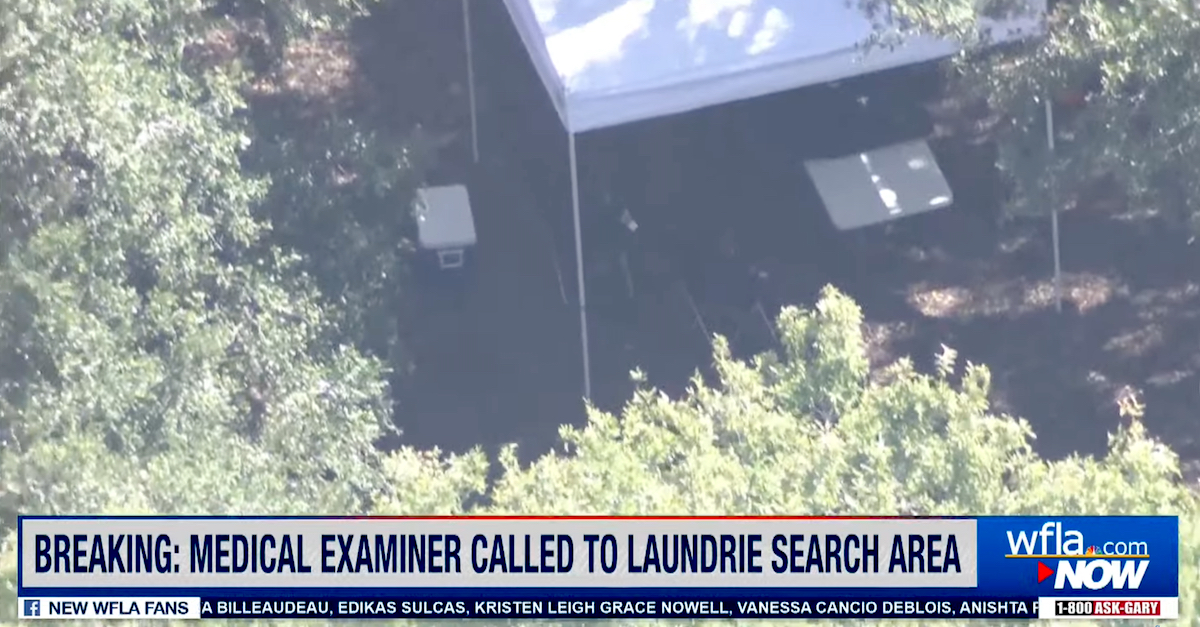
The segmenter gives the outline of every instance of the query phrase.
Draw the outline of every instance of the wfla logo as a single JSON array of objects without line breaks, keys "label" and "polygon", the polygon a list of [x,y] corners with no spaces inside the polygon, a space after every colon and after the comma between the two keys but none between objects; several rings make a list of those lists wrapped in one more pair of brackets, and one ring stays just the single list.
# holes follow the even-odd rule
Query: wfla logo
[{"label": "wfla logo", "polygon": [[34,599],[22,599],[22,618],[36,618],[41,616],[41,607],[40,600]]},{"label": "wfla logo", "polygon": [[[1040,530],[1007,532],[1010,551],[1006,558],[1038,559],[1037,578],[1039,585],[1054,575],[1053,589],[1058,590],[1099,590],[1107,588],[1114,590],[1138,590],[1149,564],[1148,544],[1143,541],[1108,541],[1097,544],[1087,544],[1081,531],[1063,528],[1062,522],[1047,521]],[[1053,569],[1045,562],[1057,562]]]}]

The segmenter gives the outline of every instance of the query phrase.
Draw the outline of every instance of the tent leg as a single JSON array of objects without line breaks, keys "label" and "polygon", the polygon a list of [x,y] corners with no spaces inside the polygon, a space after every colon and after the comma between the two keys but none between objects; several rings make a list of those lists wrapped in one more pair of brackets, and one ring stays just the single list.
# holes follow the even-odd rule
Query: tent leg
[{"label": "tent leg", "polygon": [[[1056,310],[1061,314],[1063,297],[1062,290],[1060,244],[1058,207],[1052,188],[1052,212],[1051,217],[1053,257],[1054,265],[1054,291]],[[1047,98],[1045,102],[1045,109],[1048,149],[1052,154],[1055,148],[1053,111],[1051,99]]]},{"label": "tent leg", "polygon": [[583,370],[584,400],[591,400],[590,361],[588,338],[588,328],[586,304],[586,293],[582,246],[576,138],[574,132],[569,132],[569,153],[574,229],[578,289]]},{"label": "tent leg", "polygon": [[770,317],[767,314],[761,302],[756,300],[754,307],[761,317],[774,343],[778,344],[779,340]]},{"label": "tent leg", "polygon": [[1057,311],[1061,314],[1063,306],[1063,299],[1061,269],[1060,242],[1059,231],[1059,213],[1056,206],[1051,214],[1052,228],[1053,251],[1054,263],[1054,287]]},{"label": "tent leg", "polygon": [[470,0],[462,0],[462,10],[464,25],[464,36],[467,64],[469,109],[470,117],[472,157],[476,164],[479,160],[477,112],[475,86],[472,37],[469,6]]},{"label": "tent leg", "polygon": [[681,282],[679,285],[695,318],[696,325],[704,337],[705,342],[712,342],[712,337],[705,323],[702,315],[686,284]]}]

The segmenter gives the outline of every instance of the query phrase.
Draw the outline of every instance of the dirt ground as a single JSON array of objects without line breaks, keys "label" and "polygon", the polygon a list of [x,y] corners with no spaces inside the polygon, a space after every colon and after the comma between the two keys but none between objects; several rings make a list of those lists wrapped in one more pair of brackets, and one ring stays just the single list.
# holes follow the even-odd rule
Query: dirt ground
[{"label": "dirt ground", "polygon": [[[930,367],[939,344],[953,346],[965,359],[992,367],[996,409],[1028,418],[1039,436],[1037,446],[1046,456],[1100,452],[1118,419],[1114,397],[1127,386],[1142,391],[1148,426],[1187,458],[1200,458],[1194,409],[1200,389],[1200,323],[1196,320],[1200,281],[1191,276],[1200,255],[1181,235],[1108,208],[1085,207],[1063,214],[1061,222],[1064,312],[1055,312],[1048,219],[998,225],[996,192],[984,157],[966,155],[950,144],[937,147],[957,200],[953,209],[850,236],[832,231],[787,145],[770,146],[731,117],[705,113],[678,121],[626,127],[580,140],[584,203],[593,208],[585,218],[593,401],[615,411],[630,393],[629,370],[640,366],[660,388],[679,393],[694,370],[708,362],[708,349],[691,304],[704,311],[707,331],[736,332],[735,346],[748,353],[770,346],[770,336],[755,311],[721,301],[749,279],[731,272],[724,283],[686,280],[700,265],[696,251],[639,258],[634,300],[613,257],[598,253],[604,191],[613,191],[659,239],[672,237],[666,206],[687,217],[690,242],[672,241],[672,251],[698,246],[716,258],[728,230],[741,260],[769,270],[772,283],[763,299],[768,315],[785,303],[810,303],[820,286],[831,282],[857,299],[867,315],[874,359],[881,363],[905,354]],[[415,323],[417,369],[401,401],[401,425],[412,444],[457,449],[517,441],[531,454],[553,445],[558,424],[582,422],[582,377],[566,137],[499,3],[478,3],[475,23],[481,162],[461,174],[470,184],[480,242],[476,285],[461,303],[430,295]],[[462,103],[465,64],[460,39],[394,36],[380,41],[363,49],[390,59],[423,42],[436,65],[364,61],[381,97],[409,119],[413,94],[450,91]],[[440,3],[423,17],[444,33],[462,26],[456,3]],[[466,131],[464,114],[447,123]]]}]

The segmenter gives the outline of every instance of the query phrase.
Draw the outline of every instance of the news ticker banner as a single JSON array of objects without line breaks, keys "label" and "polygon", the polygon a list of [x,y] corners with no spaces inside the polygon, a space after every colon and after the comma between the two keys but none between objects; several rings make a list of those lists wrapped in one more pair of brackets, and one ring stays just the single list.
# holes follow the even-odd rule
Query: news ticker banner
[{"label": "news ticker banner", "polygon": [[292,518],[22,517],[19,521],[19,609],[22,618],[503,618],[1054,618],[1139,617],[1163,620],[1178,617],[1178,518],[1167,517],[825,518]]}]

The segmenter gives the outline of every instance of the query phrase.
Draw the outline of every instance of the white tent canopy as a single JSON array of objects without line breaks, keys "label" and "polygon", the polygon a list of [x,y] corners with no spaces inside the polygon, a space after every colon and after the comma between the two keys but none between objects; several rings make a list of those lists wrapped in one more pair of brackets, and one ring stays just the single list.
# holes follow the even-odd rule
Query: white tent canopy
[{"label": "white tent canopy", "polygon": [[[585,397],[591,396],[575,134],[703,108],[943,58],[958,51],[955,42],[916,37],[896,46],[864,47],[874,33],[888,29],[889,16],[868,17],[855,0],[504,0],[506,7],[568,133],[572,187]],[[877,217],[865,214],[842,221],[858,226],[888,219],[887,195],[905,189],[881,189],[878,174],[849,172],[847,162],[816,164],[817,170],[830,172],[830,181],[853,180],[880,197],[870,202],[880,206]],[[986,24],[994,41],[1002,42],[1037,32],[1046,0],[1030,0],[1030,16],[1002,24]],[[907,191],[923,197],[921,209],[941,207],[941,192],[936,182]],[[862,164],[879,155],[863,155],[850,160]],[[826,190],[826,202],[842,196]],[[463,0],[465,18],[470,0]],[[940,176],[935,168],[921,170]]]},{"label": "white tent canopy", "polygon": [[[945,57],[957,51],[953,42],[926,38],[914,39],[891,49],[862,47],[872,34],[888,26],[882,19],[871,20],[852,0],[572,0],[505,0],[508,10],[567,130],[576,133],[735,101]],[[1036,27],[1035,16],[992,29],[994,39],[1005,40]]]}]

